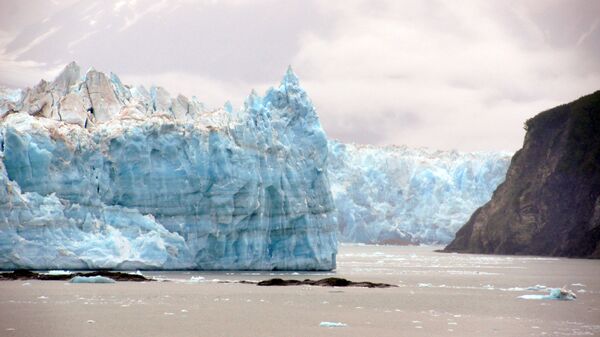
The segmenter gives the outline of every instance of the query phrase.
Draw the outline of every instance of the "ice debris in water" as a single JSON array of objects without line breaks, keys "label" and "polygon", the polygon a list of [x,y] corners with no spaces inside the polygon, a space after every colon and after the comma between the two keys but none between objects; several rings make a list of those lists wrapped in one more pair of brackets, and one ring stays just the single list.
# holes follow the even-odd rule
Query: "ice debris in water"
[{"label": "ice debris in water", "polygon": [[194,283],[203,282],[205,281],[205,278],[201,276],[191,276],[188,282]]},{"label": "ice debris in water", "polygon": [[70,283],[115,283],[116,281],[108,277],[102,276],[76,276],[70,280]]},{"label": "ice debris in water", "polygon": [[539,291],[549,289],[544,285],[538,285],[540,284],[526,288],[526,290],[535,291]]},{"label": "ice debris in water", "polygon": [[518,298],[530,300],[576,300],[576,294],[572,291],[563,287],[564,288],[547,288],[549,294],[543,295],[535,295],[531,294],[519,296]]},{"label": "ice debris in water", "polygon": [[55,276],[62,275],[71,275],[72,273],[70,271],[66,270],[50,270],[46,273],[49,275],[57,275]]},{"label": "ice debris in water", "polygon": [[324,321],[320,323],[320,327],[327,327],[331,328],[336,327],[347,327],[348,325],[344,323],[338,322],[332,322]]}]

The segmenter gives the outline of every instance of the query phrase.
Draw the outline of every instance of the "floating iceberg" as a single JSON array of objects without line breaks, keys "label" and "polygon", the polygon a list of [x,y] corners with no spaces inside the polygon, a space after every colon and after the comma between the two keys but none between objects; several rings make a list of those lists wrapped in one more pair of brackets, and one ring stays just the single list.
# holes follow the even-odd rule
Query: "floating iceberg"
[{"label": "floating iceberg", "polygon": [[424,149],[413,149],[402,146],[392,146],[382,147],[347,144],[330,141],[329,177],[337,213],[340,241],[349,242],[390,244],[447,243],[453,239],[456,232],[468,219],[475,210],[489,200],[497,186],[504,181],[511,157],[509,152],[478,152],[468,153],[453,151],[439,151]]},{"label": "floating iceberg", "polygon": [[531,294],[519,296],[518,298],[522,299],[535,300],[575,300],[576,296],[574,292],[570,290],[563,288],[547,288],[549,292],[545,295]]},{"label": "floating iceberg", "polygon": [[20,91],[3,91],[0,108],[0,269],[168,269],[329,270],[334,268],[337,245],[334,209],[327,176],[327,140],[311,102],[290,68],[279,86],[269,89],[263,98],[252,92],[241,111],[233,111],[229,103],[224,109],[208,110],[195,99],[180,95],[173,99],[164,88],[133,87],[122,84],[118,77],[91,69],[82,77],[76,63],[72,63],[52,82],[42,81],[33,88]]},{"label": "floating iceberg", "polygon": [[67,270],[50,270],[46,273],[49,275],[54,276],[70,275],[73,273]]},{"label": "floating iceberg", "polygon": [[331,328],[340,327],[347,327],[347,324],[339,322],[330,322],[324,321],[320,323],[320,327],[327,327]]},{"label": "floating iceberg", "polygon": [[75,276],[68,282],[73,283],[115,283],[116,281],[108,277],[100,276]]}]

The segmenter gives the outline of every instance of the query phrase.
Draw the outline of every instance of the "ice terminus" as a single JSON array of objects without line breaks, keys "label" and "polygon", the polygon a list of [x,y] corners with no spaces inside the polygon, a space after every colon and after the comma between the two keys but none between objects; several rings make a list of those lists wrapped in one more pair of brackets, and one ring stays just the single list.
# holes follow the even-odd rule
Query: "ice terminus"
[{"label": "ice terminus", "polygon": [[209,110],[194,97],[171,97],[164,88],[123,85],[115,74],[108,75],[91,69],[81,76],[79,65],[72,63],[52,82],[42,81],[34,87],[18,91],[0,91],[0,127],[0,268],[69,269],[162,269],[329,270],[334,268],[337,245],[332,198],[327,177],[327,140],[314,108],[290,68],[279,86],[269,89],[263,98],[253,92],[239,111],[234,111],[229,103],[225,108]]}]

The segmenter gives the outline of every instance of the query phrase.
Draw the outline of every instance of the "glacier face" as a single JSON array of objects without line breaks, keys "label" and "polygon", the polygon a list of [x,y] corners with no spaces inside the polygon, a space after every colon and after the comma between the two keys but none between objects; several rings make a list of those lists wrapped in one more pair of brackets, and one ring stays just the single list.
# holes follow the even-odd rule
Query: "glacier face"
[{"label": "glacier face", "polygon": [[0,101],[0,156],[0,268],[73,269],[101,268],[122,269],[230,269],[329,270],[335,267],[337,244],[333,202],[327,177],[327,141],[315,111],[293,72],[289,70],[279,86],[268,90],[263,98],[252,92],[241,111],[234,112],[231,106],[211,111],[196,100],[180,95],[173,99],[165,89],[124,86],[115,74],[108,75],[91,69],[82,77],[78,66],[72,62],[53,82],[42,81],[32,89],[4,92]]},{"label": "glacier face", "polygon": [[385,244],[447,243],[453,239],[456,232],[469,218],[474,211],[490,199],[493,192],[504,179],[511,159],[511,154],[507,152],[482,152],[466,153],[454,151],[438,151],[395,146],[381,147],[346,144],[330,141],[329,177],[337,213],[340,241]]}]

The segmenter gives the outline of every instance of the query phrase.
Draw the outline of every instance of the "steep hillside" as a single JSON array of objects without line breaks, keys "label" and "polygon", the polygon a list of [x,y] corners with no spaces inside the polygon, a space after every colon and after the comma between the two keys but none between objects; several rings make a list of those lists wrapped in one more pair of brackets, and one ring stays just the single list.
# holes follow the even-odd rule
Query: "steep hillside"
[{"label": "steep hillside", "polygon": [[526,122],[525,127],[527,131],[523,147],[513,158],[504,183],[500,185],[489,202],[475,212],[467,223],[457,232],[456,237],[445,249],[446,251],[479,253],[520,254],[600,258],[600,90],[573,102],[541,113]]}]

